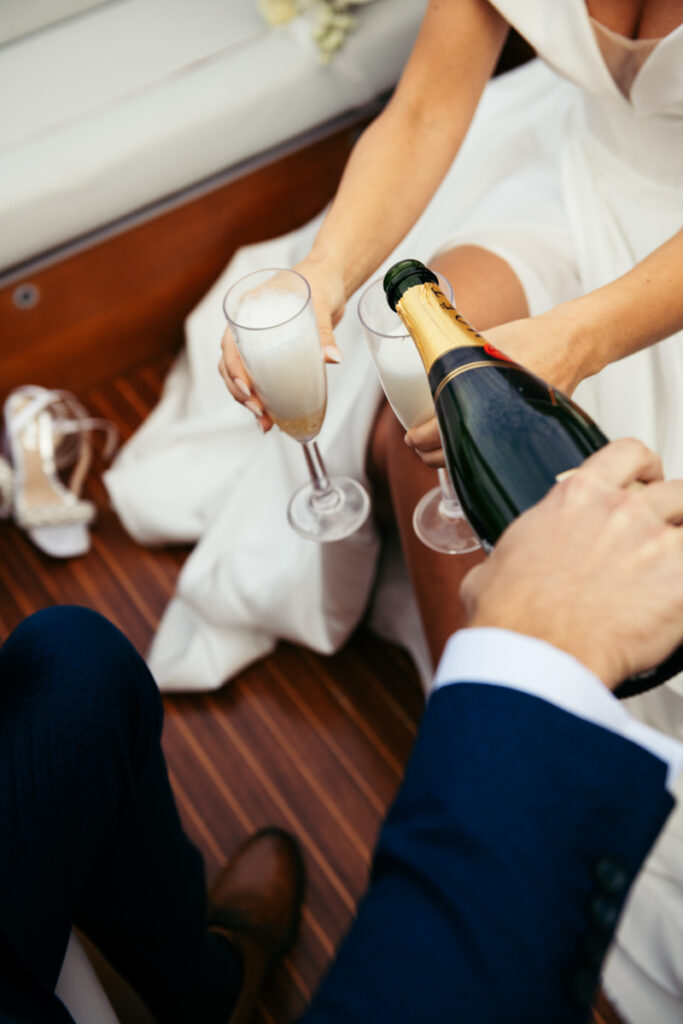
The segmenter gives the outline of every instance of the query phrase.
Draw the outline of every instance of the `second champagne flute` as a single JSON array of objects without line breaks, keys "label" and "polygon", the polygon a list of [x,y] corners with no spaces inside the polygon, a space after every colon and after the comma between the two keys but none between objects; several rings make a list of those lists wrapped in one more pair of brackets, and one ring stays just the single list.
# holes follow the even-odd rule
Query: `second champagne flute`
[{"label": "second champagne flute", "polygon": [[[426,372],[413,341],[397,314],[388,306],[381,278],[372,282],[361,295],[358,305],[358,314],[385,394],[393,410],[403,427],[408,430],[421,425],[436,415]],[[413,526],[416,534],[425,545],[441,553],[462,554],[477,550],[480,545],[464,514],[447,472],[439,468],[438,473],[439,485],[425,494],[416,506],[413,517]],[[441,287],[452,299],[452,289],[448,281],[440,276]]]},{"label": "second champagne flute", "polygon": [[357,481],[346,477],[329,478],[315,440],[322,426],[327,400],[325,367],[308,281],[295,270],[270,268],[248,274],[231,286],[224,299],[224,311],[233,333],[242,360],[251,379],[253,388],[274,422],[281,430],[302,444],[311,480],[292,495],[288,508],[288,519],[293,529],[305,538],[320,541],[338,541],[355,532],[367,518],[371,506],[367,492]]}]

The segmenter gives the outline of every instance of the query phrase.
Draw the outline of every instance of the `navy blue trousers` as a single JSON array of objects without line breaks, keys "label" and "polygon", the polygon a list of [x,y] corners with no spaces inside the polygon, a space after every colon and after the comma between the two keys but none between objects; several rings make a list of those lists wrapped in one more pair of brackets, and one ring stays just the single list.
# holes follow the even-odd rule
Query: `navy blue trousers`
[{"label": "navy blue trousers", "polygon": [[202,857],[183,832],[173,798],[160,745],[162,707],[157,688],[145,665],[125,637],[105,619],[86,609],[59,606],[28,618],[0,648],[0,1012],[0,1021],[23,1020],[22,1010],[45,1022],[70,1020],[53,993],[72,925],[76,923],[141,994],[161,1021],[176,1022],[225,1021],[241,986],[241,963],[226,942],[207,931],[205,874]]}]

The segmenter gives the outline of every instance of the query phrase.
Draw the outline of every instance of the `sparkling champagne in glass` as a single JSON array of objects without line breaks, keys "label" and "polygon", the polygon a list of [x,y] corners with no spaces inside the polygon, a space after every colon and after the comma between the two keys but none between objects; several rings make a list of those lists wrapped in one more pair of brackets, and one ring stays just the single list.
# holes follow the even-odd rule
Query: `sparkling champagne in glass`
[{"label": "sparkling champagne in glass", "polygon": [[[406,431],[418,426],[435,416],[435,409],[426,372],[413,341],[399,317],[387,304],[382,278],[372,282],[361,295],[358,305],[358,314],[385,394],[396,416]],[[446,470],[438,469],[439,486],[426,493],[416,506],[413,516],[413,526],[416,534],[426,546],[444,553],[467,553],[478,549],[480,545],[465,516]],[[440,277],[441,287],[452,299],[452,288],[446,278]]]},{"label": "sparkling champagne in glass", "polygon": [[272,268],[252,273],[233,284],[224,298],[224,311],[233,333],[240,356],[250,377],[254,390],[273,421],[281,430],[302,444],[311,479],[293,495],[288,508],[288,519],[294,530],[306,538],[321,541],[338,541],[356,531],[368,516],[370,504],[366,491],[358,482],[346,477],[329,478],[315,440],[324,420],[327,396],[325,366],[308,281],[296,271]]}]

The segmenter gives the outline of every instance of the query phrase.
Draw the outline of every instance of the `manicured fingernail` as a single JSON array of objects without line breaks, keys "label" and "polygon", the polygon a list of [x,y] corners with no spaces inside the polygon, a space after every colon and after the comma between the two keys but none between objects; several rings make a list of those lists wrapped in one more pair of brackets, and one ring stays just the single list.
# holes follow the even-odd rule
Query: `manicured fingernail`
[{"label": "manicured fingernail", "polygon": [[414,446],[413,445],[408,436],[408,434],[404,434],[404,442],[408,447],[412,448]]},{"label": "manicured fingernail", "polygon": [[245,402],[245,406],[258,418],[260,418],[263,416],[263,412],[256,402],[251,400]]},{"label": "manicured fingernail", "polygon": [[335,344],[329,344],[324,347],[323,351],[328,361],[338,364],[343,360],[342,354]]},{"label": "manicured fingernail", "polygon": [[239,378],[234,378],[235,385],[239,388],[246,397],[251,397],[252,392],[245,382]]},{"label": "manicured fingernail", "polygon": [[263,422],[262,419],[257,418],[256,421],[258,427],[261,433],[264,434],[265,432],[265,427]]}]

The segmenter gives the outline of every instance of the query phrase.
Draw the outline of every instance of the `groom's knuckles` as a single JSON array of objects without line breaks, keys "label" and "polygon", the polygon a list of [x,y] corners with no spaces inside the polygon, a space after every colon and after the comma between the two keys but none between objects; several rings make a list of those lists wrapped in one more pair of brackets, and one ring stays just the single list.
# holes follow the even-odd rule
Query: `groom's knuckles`
[{"label": "groom's knuckles", "polygon": [[683,480],[672,480],[670,481],[657,481],[641,489],[642,498],[649,504],[652,509],[662,520],[674,525],[680,525],[683,521]]},{"label": "groom's knuckles", "polygon": [[589,457],[580,469],[581,474],[588,472],[596,473],[607,483],[618,486],[623,486],[634,480],[652,481],[662,479],[662,465],[660,457],[639,440],[631,437],[625,437],[612,442],[600,449]]}]

